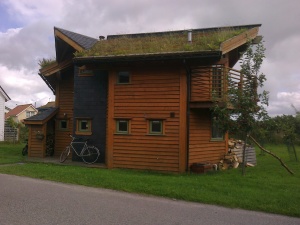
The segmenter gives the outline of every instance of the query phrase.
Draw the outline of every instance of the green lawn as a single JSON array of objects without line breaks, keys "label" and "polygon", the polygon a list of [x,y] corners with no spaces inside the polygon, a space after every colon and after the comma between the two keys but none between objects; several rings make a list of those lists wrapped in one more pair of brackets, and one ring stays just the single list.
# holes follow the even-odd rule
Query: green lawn
[{"label": "green lawn", "polygon": [[23,157],[21,153],[22,151],[22,150],[26,144],[24,143],[13,144],[11,143],[1,143],[0,141],[0,164],[5,164],[16,163],[24,161],[25,157]]},{"label": "green lawn", "polygon": [[[222,172],[218,171],[201,175],[195,174],[171,174],[129,170],[115,169],[110,170],[104,169],[62,165],[39,163],[29,163],[4,166],[0,166],[0,173],[12,174],[56,181],[95,187],[101,187],[129,192],[160,196],[177,199],[220,205],[228,207],[240,208],[274,213],[300,217],[300,162],[291,161],[288,154],[285,146],[267,146],[267,149],[272,151],[279,155],[295,173],[292,177],[280,164],[276,159],[268,155],[260,155],[259,149],[257,156],[258,166],[246,169],[246,176],[241,176],[241,169],[234,169]],[[26,159],[21,156],[21,145],[6,145],[0,144],[0,163],[14,162],[19,162]],[[4,157],[11,158],[11,160],[2,158]],[[296,146],[298,151],[300,146]]]}]

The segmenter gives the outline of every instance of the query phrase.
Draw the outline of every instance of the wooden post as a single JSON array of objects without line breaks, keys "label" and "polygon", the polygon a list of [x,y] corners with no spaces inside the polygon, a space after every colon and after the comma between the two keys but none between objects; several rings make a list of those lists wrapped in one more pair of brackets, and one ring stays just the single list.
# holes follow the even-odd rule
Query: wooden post
[{"label": "wooden post", "polygon": [[108,76],[108,103],[107,118],[107,122],[106,141],[106,150],[105,154],[106,156],[105,163],[108,169],[109,168],[113,168],[113,151],[114,147],[113,145],[113,141],[114,135],[113,137],[114,129],[114,88],[116,81],[116,75],[115,71],[110,71],[109,75]]},{"label": "wooden post", "polygon": [[179,172],[185,172],[186,168],[186,163],[190,163],[188,162],[187,161],[187,123],[186,119],[187,111],[187,91],[191,91],[187,89],[187,77],[186,73],[183,72],[185,71],[181,71],[180,76],[180,120],[179,133],[180,131],[179,138]]},{"label": "wooden post", "polygon": [[245,174],[246,160],[246,147],[248,139],[248,136],[250,135],[246,134],[244,142],[243,151],[243,157],[242,172],[243,177]]}]

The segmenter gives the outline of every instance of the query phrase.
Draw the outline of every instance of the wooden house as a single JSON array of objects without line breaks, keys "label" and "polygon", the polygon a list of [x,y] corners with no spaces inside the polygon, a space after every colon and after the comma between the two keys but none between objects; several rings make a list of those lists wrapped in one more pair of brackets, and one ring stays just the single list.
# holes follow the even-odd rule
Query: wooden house
[{"label": "wooden house", "polygon": [[[99,40],[58,28],[54,28],[56,55],[56,61],[40,69],[40,75],[56,96],[55,110],[46,117],[39,121],[26,120],[26,124],[35,129],[38,122],[41,128],[50,121],[54,120],[55,150],[54,156],[58,157],[70,140],[69,134],[87,138],[100,149],[101,153],[98,163],[103,163],[109,168],[126,168],[178,172],[187,172],[193,163],[217,163],[228,149],[228,135],[220,132],[210,110],[216,99],[220,104],[226,100],[224,93],[229,88],[242,88],[243,78],[239,71],[232,69],[245,50],[247,42],[257,38],[260,24],[251,25],[175,31],[167,32],[143,33],[135,34],[100,36]],[[235,80],[234,84],[228,84],[228,76]],[[29,156],[32,146],[29,141]],[[44,126],[43,132],[48,132]],[[73,160],[79,159],[73,155]],[[39,150],[44,151],[45,147]]]}]

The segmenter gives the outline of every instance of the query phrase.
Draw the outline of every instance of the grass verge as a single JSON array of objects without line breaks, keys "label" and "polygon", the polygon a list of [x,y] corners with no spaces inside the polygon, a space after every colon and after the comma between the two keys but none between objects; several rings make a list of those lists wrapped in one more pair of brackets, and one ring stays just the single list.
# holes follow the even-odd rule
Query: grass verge
[{"label": "grass verge", "polygon": [[[27,163],[22,165],[0,166],[0,173],[13,174],[23,176],[94,187],[98,187],[124,191],[128,192],[145,194],[203,203],[220,205],[235,208],[240,208],[286,215],[300,217],[300,194],[299,190],[300,186],[300,162],[295,162],[290,160],[285,146],[271,146],[266,147],[280,156],[295,173],[295,176],[290,175],[280,164],[277,160],[270,156],[257,154],[258,166],[246,169],[246,176],[241,176],[241,169],[214,172],[201,175],[197,174],[180,174],[182,175],[118,169],[106,170],[108,169],[89,168],[77,166],[71,166],[40,163]],[[21,155],[19,147],[16,152]]]},{"label": "grass verge", "polygon": [[24,161],[25,157],[21,155],[22,150],[25,145],[25,143],[11,144],[13,143],[6,143],[0,142],[0,164],[8,164],[22,162]]}]

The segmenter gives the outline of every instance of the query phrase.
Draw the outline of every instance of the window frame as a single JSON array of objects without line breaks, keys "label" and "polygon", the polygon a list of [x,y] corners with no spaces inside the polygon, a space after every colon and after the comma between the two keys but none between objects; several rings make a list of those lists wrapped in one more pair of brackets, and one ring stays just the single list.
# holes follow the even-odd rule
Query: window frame
[{"label": "window frame", "polygon": [[[66,119],[59,119],[58,122],[58,129],[64,131],[69,130],[69,121]],[[62,122],[66,121],[64,122],[66,122],[66,127],[64,127],[66,128],[62,127]]]},{"label": "window frame", "polygon": [[[131,126],[130,127],[131,122],[130,124],[130,119],[121,118],[117,118],[116,120],[115,118],[116,124],[116,129],[115,133],[117,134],[121,134],[125,135],[130,134],[130,130]],[[124,122],[122,121],[126,122],[127,126],[127,131],[121,131],[120,128],[120,122]]]},{"label": "window frame", "polygon": [[78,76],[94,76],[94,71],[91,69],[86,69],[88,68],[84,65],[85,66],[78,67]]},{"label": "window frame", "polygon": [[222,98],[224,94],[223,91],[223,85],[224,87],[223,80],[224,70],[224,66],[219,64],[217,65],[212,65],[212,70],[211,74],[212,78],[212,85],[211,89],[212,93],[212,96],[216,98]]},{"label": "window frame", "polygon": [[[164,128],[165,124],[164,119],[148,119],[148,135],[164,135],[165,130],[165,126]],[[158,121],[160,122],[160,126],[161,130],[160,132],[154,131],[153,131],[152,127],[153,129],[153,122],[156,122],[154,121]]]},{"label": "window frame", "polygon": [[[92,119],[90,118],[76,118],[76,130],[75,134],[80,135],[91,135],[92,133]],[[81,128],[82,122],[87,122],[88,128],[89,129],[83,129]]]},{"label": "window frame", "polygon": [[[218,121],[213,115],[211,118],[211,140],[216,141],[223,141],[225,136],[225,133],[221,131],[220,127],[219,126]],[[222,135],[219,134],[223,133],[222,134]]]},{"label": "window frame", "polygon": [[31,117],[35,115],[34,113],[36,112],[32,111],[28,111],[30,110],[26,111],[26,118],[27,118]]},{"label": "window frame", "polygon": [[[130,84],[131,82],[131,73],[129,71],[123,70],[125,71],[118,71],[117,74],[117,78],[116,80],[117,84],[122,85]],[[127,76],[128,74],[128,82],[121,82],[120,78],[122,74],[124,74],[125,72]]]}]

